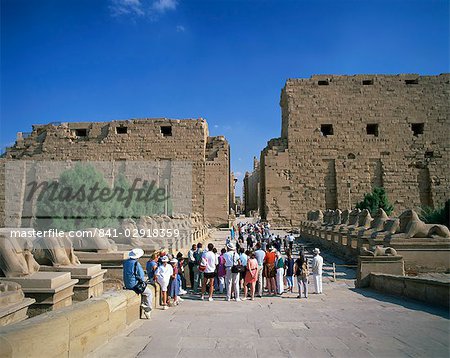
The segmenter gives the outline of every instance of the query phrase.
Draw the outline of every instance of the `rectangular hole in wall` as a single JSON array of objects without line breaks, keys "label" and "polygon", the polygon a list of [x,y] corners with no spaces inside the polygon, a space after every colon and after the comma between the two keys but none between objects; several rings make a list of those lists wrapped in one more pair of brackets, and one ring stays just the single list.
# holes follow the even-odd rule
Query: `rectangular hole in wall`
[{"label": "rectangular hole in wall", "polygon": [[319,86],[328,85],[329,85],[329,81],[327,80],[319,80],[318,83]]},{"label": "rectangular hole in wall", "polygon": [[161,132],[164,137],[171,136],[172,136],[172,126],[161,126],[160,128]]},{"label": "rectangular hole in wall", "polygon": [[418,79],[407,79],[409,80],[405,80],[405,84],[408,85],[414,85],[418,84]]},{"label": "rectangular hole in wall", "polygon": [[128,130],[128,128],[123,126],[119,126],[121,127],[116,127],[116,134],[127,134]]},{"label": "rectangular hole in wall", "polygon": [[327,136],[332,135],[334,134],[333,129],[333,125],[331,124],[322,124],[321,127],[321,135],[326,137]]},{"label": "rectangular hole in wall", "polygon": [[377,137],[378,137],[379,132],[378,131],[378,124],[367,124],[366,129],[367,134],[369,135],[373,135]]},{"label": "rectangular hole in wall", "polygon": [[364,85],[373,85],[373,80],[363,80],[362,83]]},{"label": "rectangular hole in wall", "polygon": [[86,137],[88,133],[88,130],[86,129],[75,129],[74,131],[76,136],[79,137]]},{"label": "rectangular hole in wall", "polygon": [[412,123],[411,126],[411,130],[413,131],[413,135],[415,136],[419,136],[419,135],[423,134],[424,130],[424,123]]}]

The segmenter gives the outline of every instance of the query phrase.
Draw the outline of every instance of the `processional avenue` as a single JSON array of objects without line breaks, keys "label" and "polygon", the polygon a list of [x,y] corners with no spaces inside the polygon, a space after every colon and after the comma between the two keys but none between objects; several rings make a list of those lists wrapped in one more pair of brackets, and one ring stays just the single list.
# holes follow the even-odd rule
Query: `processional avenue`
[{"label": "processional avenue", "polygon": [[[335,76],[323,75],[287,80],[280,97],[282,115],[280,136],[269,140],[244,178],[242,199],[236,196],[235,177],[230,167],[231,147],[224,136],[211,136],[206,119],[147,118],[101,122],[54,123],[34,125],[31,132],[18,132],[16,141],[0,159],[0,350],[5,357],[42,356],[79,356],[110,357],[163,355],[178,357],[198,355],[239,357],[362,356],[449,356],[449,227],[450,157],[448,131],[450,116],[448,97],[450,74],[435,76],[420,76],[415,74]],[[305,276],[309,295],[299,295],[296,278]],[[202,301],[201,287],[206,276],[214,286],[210,301],[206,283]],[[320,275],[323,281],[323,293],[313,284]],[[232,266],[242,266],[248,270],[240,276]],[[231,278],[234,288],[226,297]],[[244,297],[244,287],[247,283],[248,297]],[[288,256],[290,237],[294,241]]]}]

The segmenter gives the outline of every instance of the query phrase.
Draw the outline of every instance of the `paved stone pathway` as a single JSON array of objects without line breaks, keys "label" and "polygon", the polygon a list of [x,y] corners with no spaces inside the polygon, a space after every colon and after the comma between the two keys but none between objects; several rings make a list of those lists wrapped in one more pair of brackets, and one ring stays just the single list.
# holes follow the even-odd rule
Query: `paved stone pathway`
[{"label": "paved stone pathway", "polygon": [[[223,297],[217,297],[214,302],[202,301],[196,296],[186,296],[183,304],[165,311],[159,310],[152,312],[152,320],[140,320],[126,332],[92,354],[91,357],[188,357],[192,358],[207,357],[248,358],[259,357],[449,357],[449,328],[448,312],[413,301],[365,290],[354,289],[354,269],[338,266],[337,281],[333,283],[330,262],[340,262],[331,256],[325,255],[326,267],[323,295],[310,294],[309,299],[296,299],[297,293],[280,297],[265,297],[254,301],[226,302]],[[214,236],[214,243],[222,247],[227,233],[218,231]],[[310,283],[310,293],[314,289]]]}]

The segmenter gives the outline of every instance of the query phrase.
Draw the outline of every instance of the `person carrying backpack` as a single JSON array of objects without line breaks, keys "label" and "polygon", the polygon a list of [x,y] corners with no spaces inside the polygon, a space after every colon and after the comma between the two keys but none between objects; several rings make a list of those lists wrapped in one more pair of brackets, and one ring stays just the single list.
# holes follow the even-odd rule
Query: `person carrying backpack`
[{"label": "person carrying backpack", "polygon": [[309,273],[308,264],[306,259],[304,256],[303,252],[301,252],[299,257],[296,260],[294,266],[294,272],[297,279],[299,294],[296,298],[301,298],[303,292],[305,298],[309,297],[308,296],[308,279]]}]

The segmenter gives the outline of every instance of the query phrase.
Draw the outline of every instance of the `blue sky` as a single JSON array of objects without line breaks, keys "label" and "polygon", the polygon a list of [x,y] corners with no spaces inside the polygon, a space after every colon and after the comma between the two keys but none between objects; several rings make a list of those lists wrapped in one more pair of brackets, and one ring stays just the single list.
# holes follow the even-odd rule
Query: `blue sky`
[{"label": "blue sky", "polygon": [[225,135],[232,147],[232,168],[241,178],[246,170],[251,170],[254,156],[258,156],[269,139],[280,136],[281,118],[278,98],[287,78],[309,77],[313,74],[402,73],[437,74],[449,71],[449,1],[415,0],[366,1],[362,0],[298,1],[221,1],[149,0],[1,0],[1,147],[14,143],[16,131],[30,131],[32,124],[60,121],[105,121],[138,117],[207,118],[212,135]]}]

